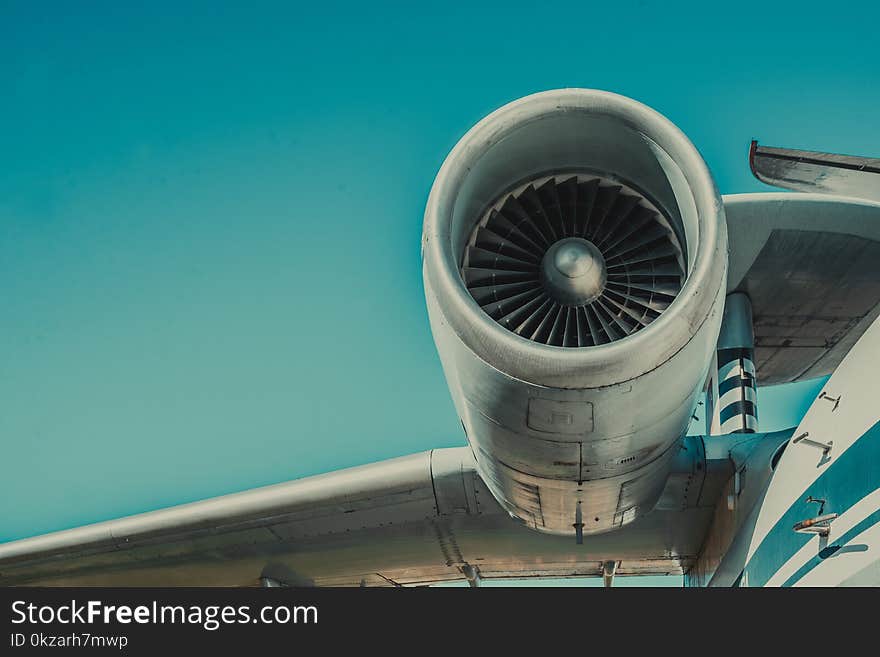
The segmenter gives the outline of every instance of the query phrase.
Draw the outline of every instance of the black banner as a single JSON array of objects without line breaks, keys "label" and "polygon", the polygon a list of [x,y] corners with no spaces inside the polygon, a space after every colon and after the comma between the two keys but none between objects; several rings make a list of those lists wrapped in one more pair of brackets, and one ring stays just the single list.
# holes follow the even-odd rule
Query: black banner
[{"label": "black banner", "polygon": [[850,640],[859,625],[850,614],[873,590],[804,590],[800,591],[748,590],[552,588],[526,588],[442,589],[341,589],[285,588],[245,589],[215,588],[194,589],[0,588],[2,627],[0,656],[48,651],[93,654],[176,654],[185,650],[209,651],[289,649],[298,648],[334,649],[389,645],[421,651],[429,647],[488,639],[494,648],[506,643],[520,649],[529,641],[550,642],[545,652],[587,648],[593,642],[624,646],[671,647],[683,639],[717,641],[724,635],[786,634],[791,628],[786,617],[803,618],[822,609],[823,624],[833,622],[834,613],[843,614]]}]

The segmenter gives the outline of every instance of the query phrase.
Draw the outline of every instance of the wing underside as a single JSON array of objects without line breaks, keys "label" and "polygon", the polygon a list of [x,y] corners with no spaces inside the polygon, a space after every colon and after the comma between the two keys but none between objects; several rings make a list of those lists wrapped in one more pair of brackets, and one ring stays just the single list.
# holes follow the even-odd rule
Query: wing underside
[{"label": "wing underside", "polygon": [[497,504],[476,473],[469,448],[442,449],[139,515],[0,545],[0,585],[137,585],[258,585],[263,577],[288,585],[419,585],[472,578],[601,576],[604,561],[617,561],[617,574],[681,574],[694,561],[711,518],[715,497],[729,474],[723,467],[714,475],[706,463],[701,438],[688,438],[659,508],[627,529],[593,537],[580,546],[572,538],[541,535],[510,518]]},{"label": "wing underside", "polygon": [[728,292],[745,291],[751,299],[754,320],[757,378],[763,384],[777,384],[829,375],[880,312],[880,203],[820,194],[762,193],[730,195],[723,197],[727,219],[730,251]]}]

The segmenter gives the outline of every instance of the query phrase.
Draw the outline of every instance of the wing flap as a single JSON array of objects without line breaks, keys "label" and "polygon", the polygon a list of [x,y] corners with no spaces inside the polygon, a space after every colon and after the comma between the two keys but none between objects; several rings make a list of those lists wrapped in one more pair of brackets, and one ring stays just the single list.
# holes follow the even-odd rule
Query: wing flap
[{"label": "wing flap", "polygon": [[770,185],[796,191],[825,193],[880,201],[880,159],[800,150],[761,146],[754,140],[750,147],[749,160],[751,169],[756,178]]}]

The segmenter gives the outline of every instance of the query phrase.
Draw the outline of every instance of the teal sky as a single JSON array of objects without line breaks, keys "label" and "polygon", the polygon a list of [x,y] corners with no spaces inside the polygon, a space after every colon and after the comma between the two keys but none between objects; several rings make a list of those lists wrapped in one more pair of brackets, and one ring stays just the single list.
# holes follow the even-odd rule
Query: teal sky
[{"label": "teal sky", "polygon": [[[37,3],[0,1],[0,446],[0,542],[441,446],[461,445],[464,441],[433,347],[424,306],[419,257],[422,212],[434,174],[456,140],[479,118],[507,101],[535,91],[562,86],[597,87],[629,95],[658,109],[681,127],[702,151],[723,193],[769,189],[751,178],[745,157],[751,137],[773,145],[880,155],[880,66],[876,46],[877,10],[817,11],[805,4],[738,3],[723,12],[704,3],[584,2],[556,8],[527,3],[441,5],[245,3]],[[809,384],[761,393],[763,430],[796,424],[817,384]]]}]

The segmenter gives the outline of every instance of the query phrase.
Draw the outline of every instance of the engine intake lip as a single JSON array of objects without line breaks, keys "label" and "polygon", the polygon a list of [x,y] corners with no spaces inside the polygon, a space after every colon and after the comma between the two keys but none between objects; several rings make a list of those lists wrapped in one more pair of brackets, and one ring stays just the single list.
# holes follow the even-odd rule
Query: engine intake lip
[{"label": "engine intake lip", "polygon": [[[608,92],[585,89],[564,89],[538,93],[507,104],[477,123],[453,148],[436,177],[426,208],[422,248],[426,291],[436,297],[445,322],[475,354],[509,376],[540,385],[567,388],[590,388],[600,379],[605,386],[627,381],[658,367],[686,346],[709,316],[716,299],[725,292],[727,239],[722,202],[704,161],[686,136],[671,121],[639,102]],[[663,198],[651,188],[646,191],[665,216],[680,220],[685,236],[687,269],[685,282],[672,304],[645,329],[594,349],[572,349],[533,342],[506,329],[481,310],[462,280],[459,261],[475,217],[516,180],[496,176],[502,156],[527,164],[533,157],[540,170],[518,171],[518,181],[536,176],[541,170],[577,168],[586,148],[577,142],[581,130],[589,139],[605,140],[604,154],[613,153],[606,146],[620,144],[621,158],[629,157],[663,175],[670,192]],[[541,164],[541,145],[534,137],[557,132],[555,149]],[[608,178],[617,174],[644,187],[641,176],[610,170]],[[580,168],[602,171],[595,163]],[[560,152],[567,161],[552,160]],[[470,217],[466,226],[460,218]]]}]

